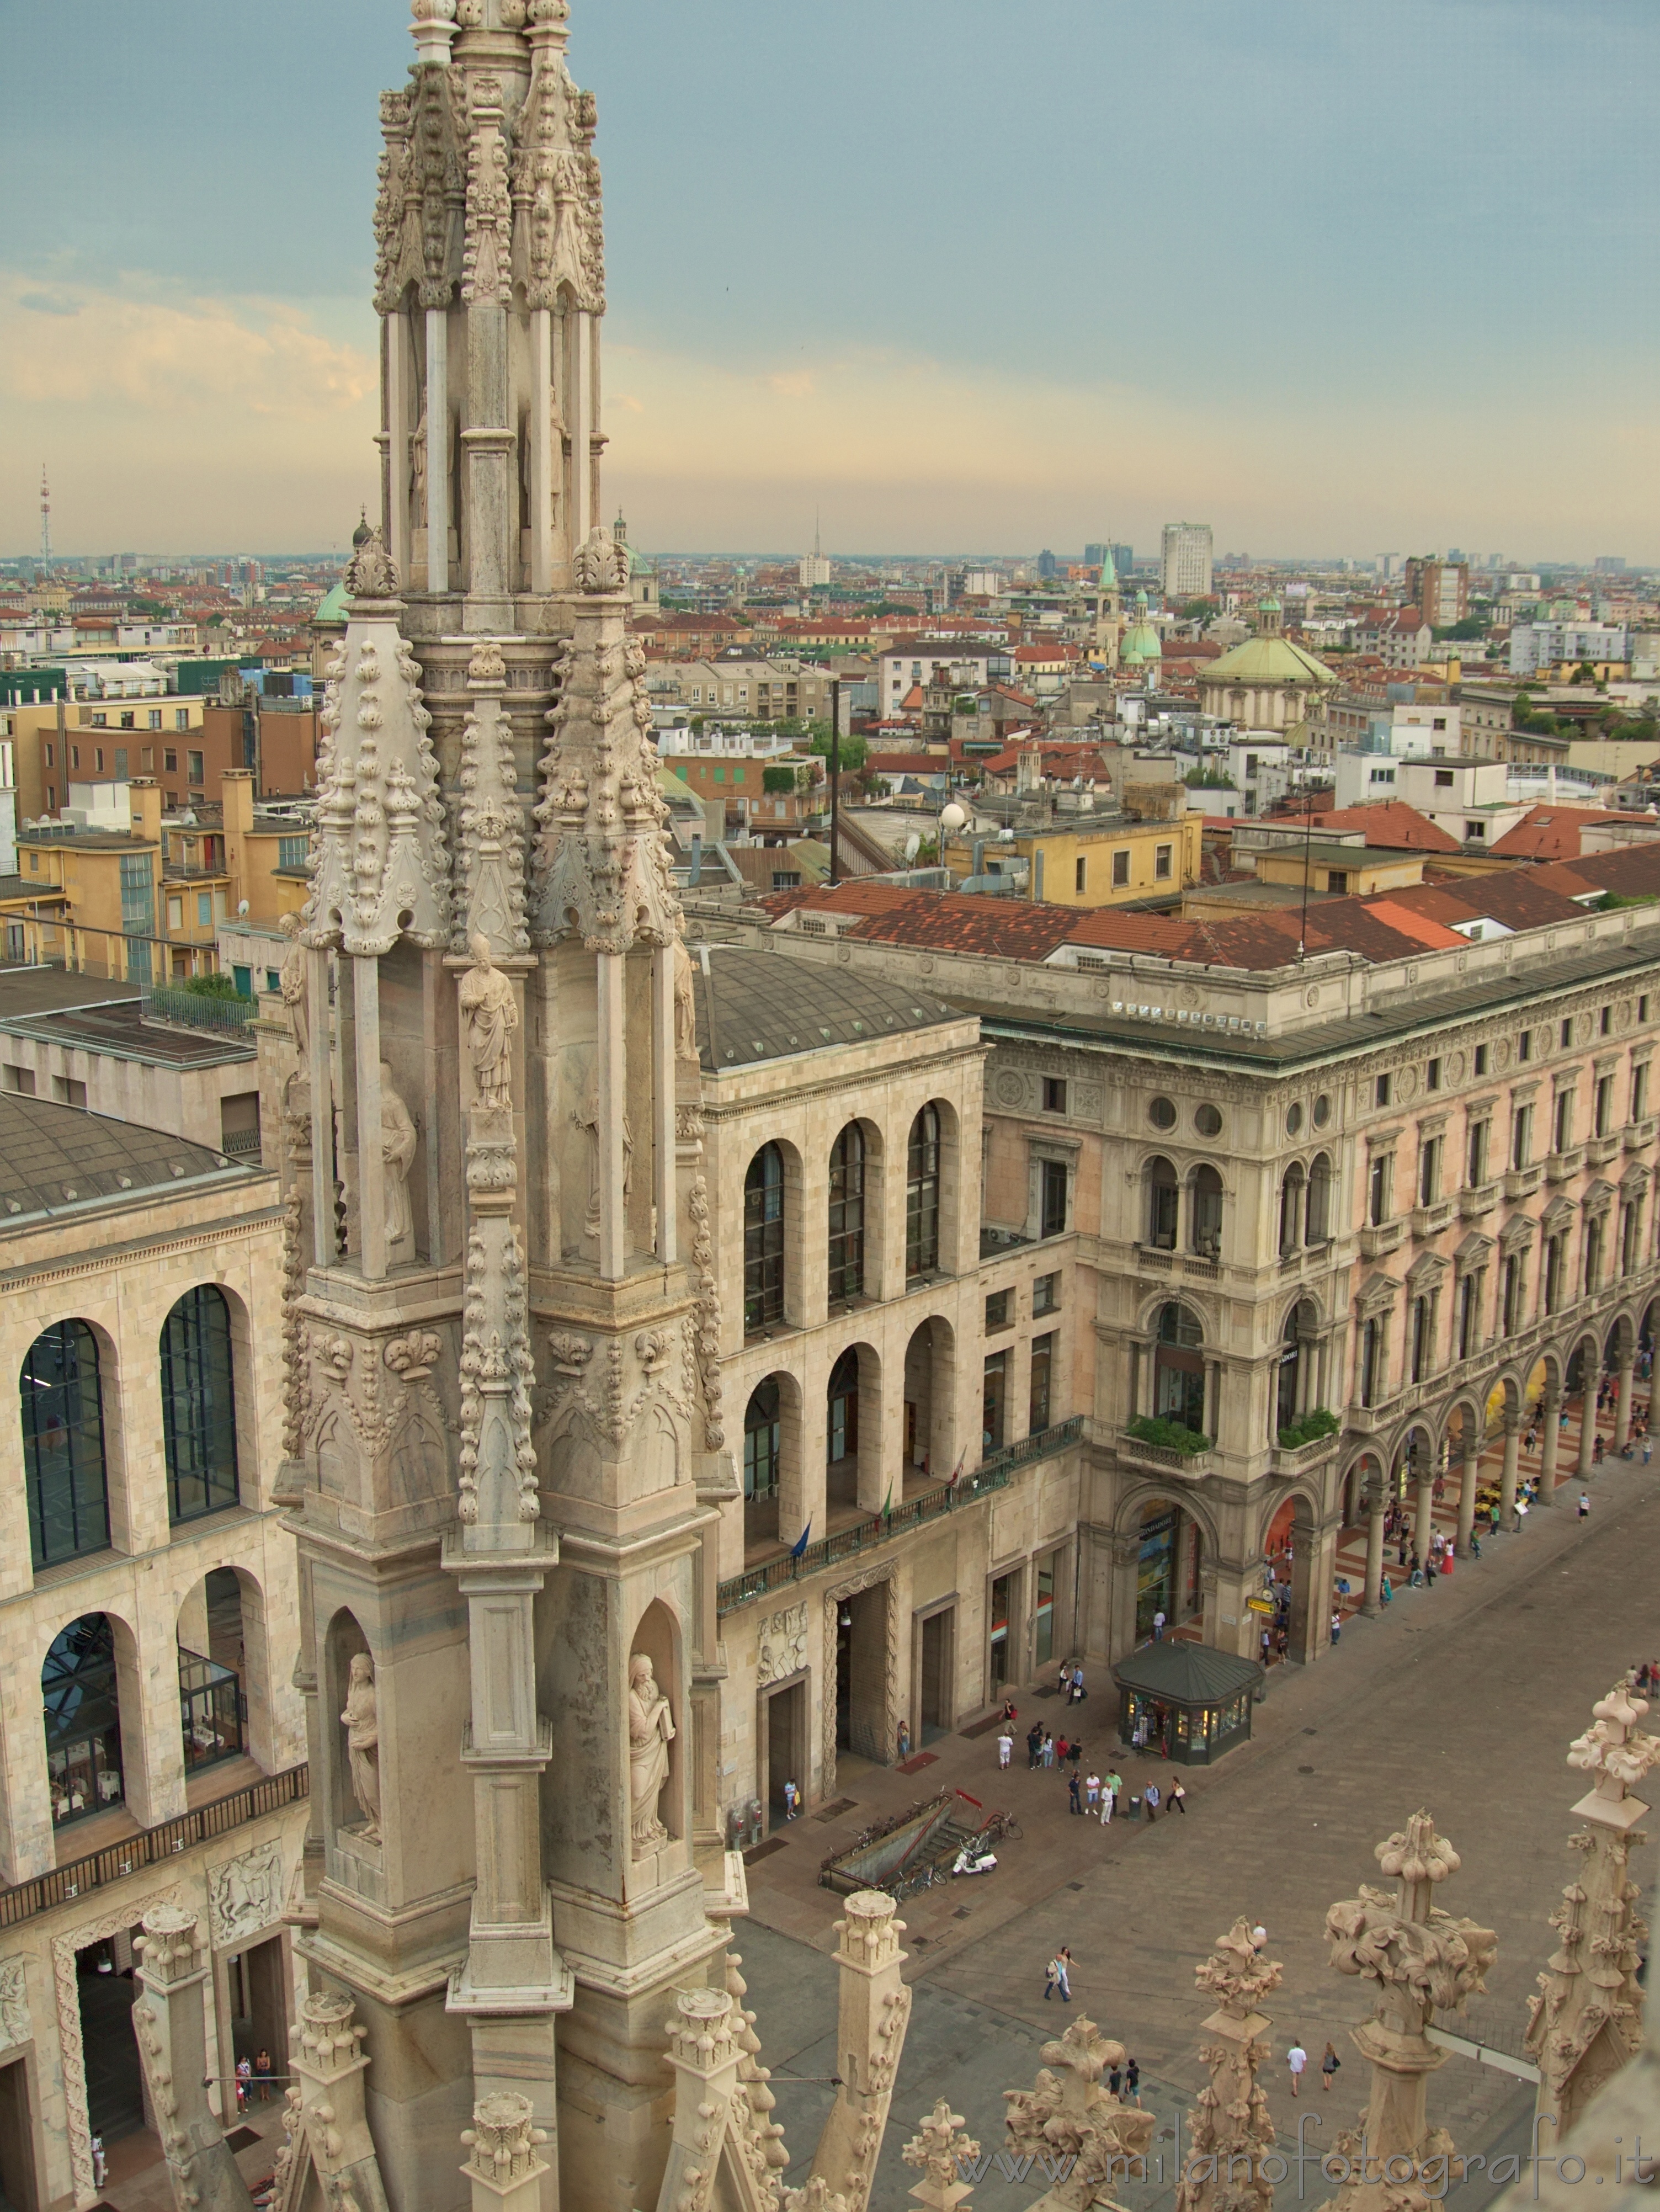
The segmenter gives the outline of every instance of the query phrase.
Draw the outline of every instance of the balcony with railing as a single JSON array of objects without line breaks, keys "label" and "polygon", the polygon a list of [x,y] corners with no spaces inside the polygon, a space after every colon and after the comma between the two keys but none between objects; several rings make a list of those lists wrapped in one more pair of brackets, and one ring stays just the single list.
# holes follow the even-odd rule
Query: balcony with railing
[{"label": "balcony with railing", "polygon": [[952,1482],[934,1486],[898,1503],[889,1510],[862,1517],[796,1552],[788,1550],[718,1584],[717,1609],[721,1615],[853,1557],[863,1555],[926,1523],[970,1507],[1008,1486],[1019,1469],[1055,1455],[1079,1441],[1083,1431],[1083,1417],[1074,1415],[989,1455],[975,1471]]}]

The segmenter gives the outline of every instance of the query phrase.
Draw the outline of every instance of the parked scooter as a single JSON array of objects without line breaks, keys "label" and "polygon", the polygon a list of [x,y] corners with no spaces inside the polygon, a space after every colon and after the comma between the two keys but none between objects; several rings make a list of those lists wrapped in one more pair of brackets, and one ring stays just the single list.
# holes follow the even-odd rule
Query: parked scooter
[{"label": "parked scooter", "polygon": [[997,1863],[996,1855],[990,1851],[976,1854],[971,1844],[965,1844],[960,1850],[952,1869],[953,1876],[987,1875],[996,1869]]}]

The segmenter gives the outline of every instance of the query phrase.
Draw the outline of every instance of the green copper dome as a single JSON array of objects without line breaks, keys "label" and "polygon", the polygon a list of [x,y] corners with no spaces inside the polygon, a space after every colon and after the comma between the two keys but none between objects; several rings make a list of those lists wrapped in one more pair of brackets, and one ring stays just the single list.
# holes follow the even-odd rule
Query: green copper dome
[{"label": "green copper dome", "polygon": [[1120,664],[1126,666],[1139,666],[1160,661],[1162,658],[1162,646],[1158,630],[1148,617],[1148,596],[1144,587],[1137,591],[1135,601],[1135,619],[1127,629],[1120,647]]}]

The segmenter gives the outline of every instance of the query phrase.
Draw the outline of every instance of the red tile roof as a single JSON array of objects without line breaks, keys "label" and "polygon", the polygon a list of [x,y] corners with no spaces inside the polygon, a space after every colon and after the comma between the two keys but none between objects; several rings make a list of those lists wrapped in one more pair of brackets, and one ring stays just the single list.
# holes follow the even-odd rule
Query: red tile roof
[{"label": "red tile roof", "polygon": [[[1342,809],[1313,810],[1311,818],[1315,828],[1346,833],[1362,832],[1369,847],[1456,854],[1463,849],[1456,839],[1404,801],[1394,800]],[[1303,816],[1290,817],[1300,824]]]},{"label": "red tile roof", "polygon": [[1066,940],[1075,917],[1073,910],[1055,905],[971,893],[915,892],[907,904],[873,916],[849,933],[860,939],[944,949],[960,953],[1040,962]]},{"label": "red tile roof", "polygon": [[1494,855],[1516,860],[1550,861],[1577,859],[1582,848],[1582,832],[1588,825],[1611,821],[1630,821],[1633,817],[1628,813],[1546,803],[1530,809],[1520,822],[1489,848]]}]

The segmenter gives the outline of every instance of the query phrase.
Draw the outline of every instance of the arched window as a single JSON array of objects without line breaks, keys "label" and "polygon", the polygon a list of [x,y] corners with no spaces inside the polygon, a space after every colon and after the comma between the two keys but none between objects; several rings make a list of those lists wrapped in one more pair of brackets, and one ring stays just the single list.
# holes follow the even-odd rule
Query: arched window
[{"label": "arched window", "polygon": [[94,1613],[80,1618],[61,1632],[51,1645],[41,1674],[45,1730],[54,1827],[121,1804],[124,1796],[118,1687],[112,1626],[107,1616]]},{"label": "arched window", "polygon": [[87,1323],[74,1319],[54,1325],[34,1340],[20,1373],[20,1407],[33,1566],[37,1570],[107,1547],[111,1541],[97,1342]]},{"label": "arched window", "polygon": [[745,1210],[745,1329],[749,1334],[781,1321],[784,1310],[784,1178],[782,1157],[777,1144],[769,1143],[756,1154],[746,1174]]},{"label": "arched window", "polygon": [[1219,1173],[1207,1164],[1196,1170],[1192,1182],[1191,1241],[1194,1254],[1213,1261],[1219,1257],[1223,1221],[1223,1187]]},{"label": "arched window", "polygon": [[1145,1176],[1147,1200],[1147,1241],[1151,1249],[1174,1251],[1177,1246],[1178,1209],[1178,1188],[1176,1172],[1170,1160],[1157,1156],[1148,1163]]},{"label": "arched window", "polygon": [[1201,1328],[1196,1316],[1184,1306],[1172,1301],[1161,1307],[1156,1328],[1154,1412],[1157,1416],[1176,1421],[1200,1434],[1205,1433],[1205,1382]]},{"label": "arched window", "polygon": [[1310,1170],[1304,1239],[1311,1246],[1328,1241],[1332,1234],[1330,1224],[1332,1169],[1329,1157],[1322,1152],[1314,1160]]},{"label": "arched window", "polygon": [[744,1425],[744,1495],[746,1502],[775,1496],[778,1491],[781,1432],[779,1388],[775,1378],[768,1377],[752,1393],[746,1407]]},{"label": "arched window", "polygon": [[939,1267],[939,1241],[940,1119],[937,1107],[930,1103],[922,1109],[913,1121],[909,1140],[907,1175],[906,1273],[909,1279],[931,1273]]},{"label": "arched window", "polygon": [[831,1302],[858,1297],[864,1290],[865,1220],[864,1206],[865,1147],[863,1133],[857,1122],[850,1122],[841,1131],[831,1151],[830,1166],[829,1246],[829,1297]]},{"label": "arched window", "polygon": [[1281,1191],[1279,1242],[1281,1256],[1291,1255],[1303,1241],[1304,1205],[1307,1182],[1301,1164],[1292,1163],[1286,1173]]},{"label": "arched window", "polygon": [[170,1519],[176,1525],[238,1503],[238,1474],[229,1315],[222,1293],[213,1285],[199,1285],[186,1291],[168,1313],[161,1337],[161,1379]]},{"label": "arched window", "polygon": [[859,1445],[859,1404],[860,1364],[857,1347],[849,1347],[836,1361],[827,1385],[827,1463],[831,1466],[857,1455]]}]

